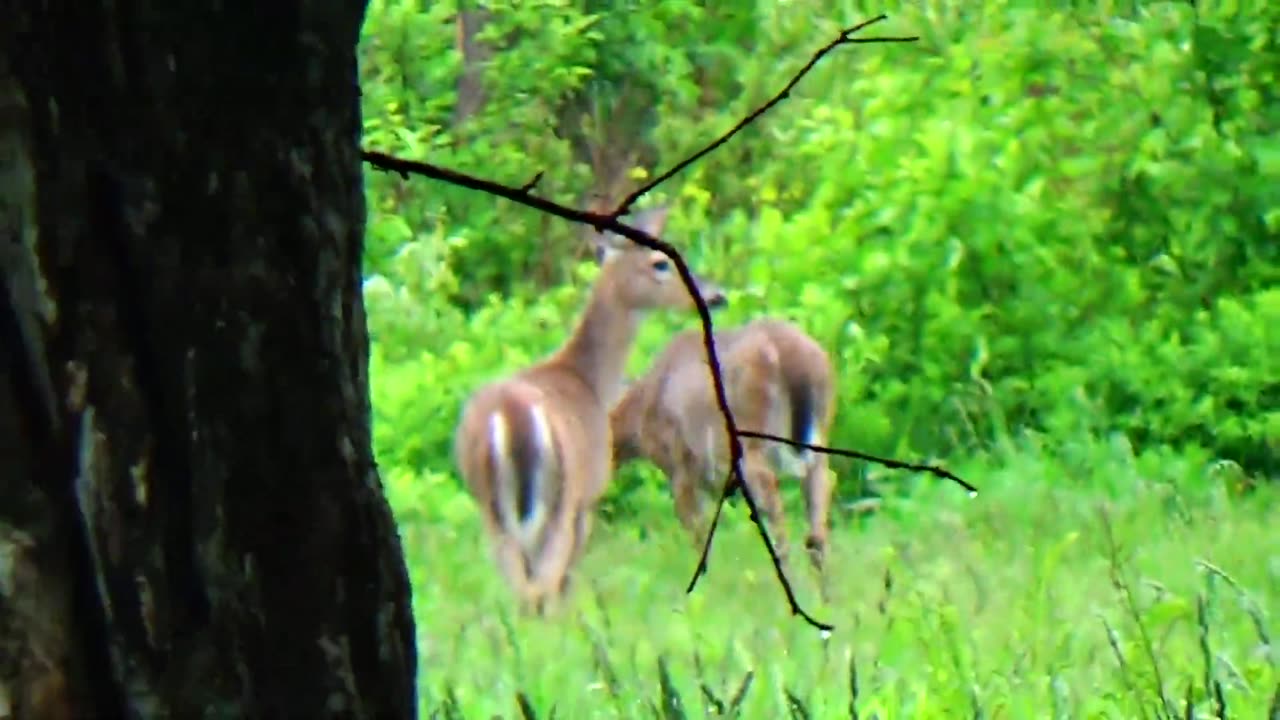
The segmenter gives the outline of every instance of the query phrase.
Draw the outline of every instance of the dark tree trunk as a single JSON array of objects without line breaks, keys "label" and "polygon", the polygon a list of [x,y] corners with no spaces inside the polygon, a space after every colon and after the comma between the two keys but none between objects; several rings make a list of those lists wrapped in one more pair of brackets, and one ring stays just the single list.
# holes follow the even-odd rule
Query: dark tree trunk
[{"label": "dark tree trunk", "polygon": [[415,642],[407,575],[398,536],[371,455],[366,325],[360,290],[364,209],[355,51],[364,2],[161,2],[157,0],[14,1],[0,5],[0,481],[0,718],[144,717],[217,718],[412,717],[415,708]]}]

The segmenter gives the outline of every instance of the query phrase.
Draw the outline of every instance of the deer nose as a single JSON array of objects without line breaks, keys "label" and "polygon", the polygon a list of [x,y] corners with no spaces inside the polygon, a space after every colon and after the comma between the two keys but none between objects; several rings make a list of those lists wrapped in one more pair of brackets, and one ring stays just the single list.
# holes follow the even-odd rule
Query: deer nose
[{"label": "deer nose", "polygon": [[705,294],[704,299],[709,308],[720,308],[728,305],[728,299],[724,292],[718,289],[713,289]]}]

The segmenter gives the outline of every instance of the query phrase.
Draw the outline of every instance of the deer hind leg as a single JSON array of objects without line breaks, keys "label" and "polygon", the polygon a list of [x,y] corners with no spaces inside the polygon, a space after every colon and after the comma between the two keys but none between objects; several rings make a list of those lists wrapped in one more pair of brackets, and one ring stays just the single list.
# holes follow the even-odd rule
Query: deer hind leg
[{"label": "deer hind leg", "polygon": [[575,584],[575,571],[585,549],[587,539],[590,533],[593,516],[589,510],[581,510],[576,513],[573,527],[574,533],[573,547],[569,562],[566,566],[556,591],[561,600],[568,597]]},{"label": "deer hind leg", "polygon": [[789,557],[789,547],[785,529],[785,521],[781,500],[777,475],[770,469],[764,449],[758,441],[744,444],[743,470],[745,482],[759,511],[764,515],[773,544],[781,563],[786,567]]},{"label": "deer hind leg", "polygon": [[540,614],[539,591],[530,578],[530,567],[523,549],[515,538],[505,535],[498,535],[495,545],[495,552],[499,566],[505,579],[513,591],[522,614]]},{"label": "deer hind leg", "polygon": [[668,482],[673,497],[675,513],[681,525],[696,545],[699,541],[700,531],[701,501],[698,484],[700,479],[697,468],[693,464],[693,457],[680,448],[667,448],[659,465]]},{"label": "deer hind leg", "polygon": [[540,614],[544,614],[559,598],[569,582],[567,578],[577,557],[579,540],[577,531],[579,519],[570,503],[561,506],[547,527],[541,542],[529,565],[532,588],[541,608]]},{"label": "deer hind leg", "polygon": [[809,532],[805,544],[810,562],[819,577],[821,591],[824,599],[828,598],[828,586],[826,570],[826,559],[828,548],[828,520],[830,499],[833,490],[827,456],[818,452],[812,458],[803,479],[803,489],[808,515]]},{"label": "deer hind leg", "polygon": [[675,510],[679,520],[695,546],[699,546],[703,541],[702,514],[700,490],[695,472],[684,468],[677,468],[672,477],[672,488],[674,496]]}]

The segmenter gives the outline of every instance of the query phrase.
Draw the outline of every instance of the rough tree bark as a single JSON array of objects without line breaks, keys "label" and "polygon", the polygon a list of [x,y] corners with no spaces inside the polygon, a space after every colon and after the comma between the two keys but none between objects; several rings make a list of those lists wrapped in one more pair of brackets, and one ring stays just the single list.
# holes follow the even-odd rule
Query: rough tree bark
[{"label": "rough tree bark", "polygon": [[0,457],[0,718],[169,717],[413,717],[416,646],[401,545],[371,455],[366,323],[359,287],[364,216],[355,48],[365,3],[98,0],[15,2],[0,4]]}]

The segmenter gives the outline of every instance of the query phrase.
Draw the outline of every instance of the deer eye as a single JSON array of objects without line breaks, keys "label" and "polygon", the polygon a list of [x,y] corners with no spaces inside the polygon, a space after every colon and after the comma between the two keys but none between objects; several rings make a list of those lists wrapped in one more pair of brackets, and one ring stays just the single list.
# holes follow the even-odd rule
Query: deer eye
[{"label": "deer eye", "polygon": [[661,258],[653,261],[651,265],[654,270],[660,273],[664,273],[670,270],[670,261],[664,258]]}]

